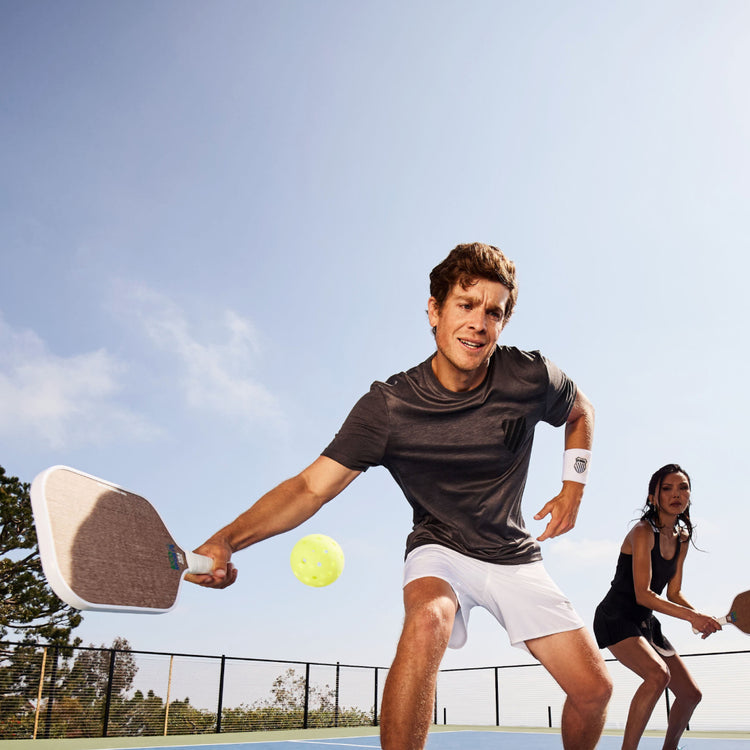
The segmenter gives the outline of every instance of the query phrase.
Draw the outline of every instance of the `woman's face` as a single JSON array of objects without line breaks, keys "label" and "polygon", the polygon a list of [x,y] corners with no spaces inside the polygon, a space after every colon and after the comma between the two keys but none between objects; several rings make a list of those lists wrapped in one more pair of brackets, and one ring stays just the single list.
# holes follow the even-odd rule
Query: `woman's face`
[{"label": "woman's face", "polygon": [[687,476],[681,472],[674,472],[666,475],[662,478],[655,503],[660,511],[672,515],[678,515],[684,512],[688,507],[690,503],[690,484]]}]

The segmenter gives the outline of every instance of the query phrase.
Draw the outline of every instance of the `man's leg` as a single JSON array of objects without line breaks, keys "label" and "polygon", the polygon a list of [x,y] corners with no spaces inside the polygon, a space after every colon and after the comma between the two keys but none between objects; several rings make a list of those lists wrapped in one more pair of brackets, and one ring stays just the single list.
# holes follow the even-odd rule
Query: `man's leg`
[{"label": "man's leg", "polygon": [[591,636],[585,628],[582,628],[526,641],[527,647],[549,672],[566,694],[561,724],[562,739],[565,750],[594,750],[603,730],[608,703],[612,692],[612,682],[602,657]]},{"label": "man's leg", "polygon": [[404,588],[405,619],[395,658],[387,677],[382,700],[380,737],[382,750],[423,750],[433,714],[437,673],[450,637],[458,604],[451,586],[442,579],[428,577],[414,580]]}]

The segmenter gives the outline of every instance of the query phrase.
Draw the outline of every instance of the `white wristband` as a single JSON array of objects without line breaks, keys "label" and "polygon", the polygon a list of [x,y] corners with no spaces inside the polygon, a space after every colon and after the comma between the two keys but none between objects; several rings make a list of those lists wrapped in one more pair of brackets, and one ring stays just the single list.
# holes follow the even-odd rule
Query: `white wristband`
[{"label": "white wristband", "polygon": [[569,449],[564,451],[562,481],[572,481],[584,484],[587,482],[592,452],[585,449]]}]

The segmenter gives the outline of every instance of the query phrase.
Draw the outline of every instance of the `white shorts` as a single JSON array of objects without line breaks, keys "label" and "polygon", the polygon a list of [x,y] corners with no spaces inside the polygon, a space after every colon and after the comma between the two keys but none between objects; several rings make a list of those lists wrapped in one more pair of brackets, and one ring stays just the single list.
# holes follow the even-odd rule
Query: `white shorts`
[{"label": "white shorts", "polygon": [[467,641],[467,630],[471,608],[481,606],[493,615],[507,632],[512,646],[528,651],[525,642],[531,639],[584,627],[584,623],[571,604],[547,573],[541,561],[515,565],[500,565],[477,560],[439,545],[430,544],[418,547],[406,556],[403,586],[419,578],[435,577],[446,581],[452,587],[459,604],[449,644],[449,648],[461,648]]}]

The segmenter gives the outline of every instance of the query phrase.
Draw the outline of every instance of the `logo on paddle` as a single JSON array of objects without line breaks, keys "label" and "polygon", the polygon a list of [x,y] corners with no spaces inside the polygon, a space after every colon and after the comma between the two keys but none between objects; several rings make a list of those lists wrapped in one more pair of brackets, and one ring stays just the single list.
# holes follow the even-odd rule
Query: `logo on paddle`
[{"label": "logo on paddle", "polygon": [[178,551],[174,544],[167,544],[167,551],[170,564],[170,568],[174,570],[180,570],[180,566],[185,564],[184,558],[180,551]]}]

